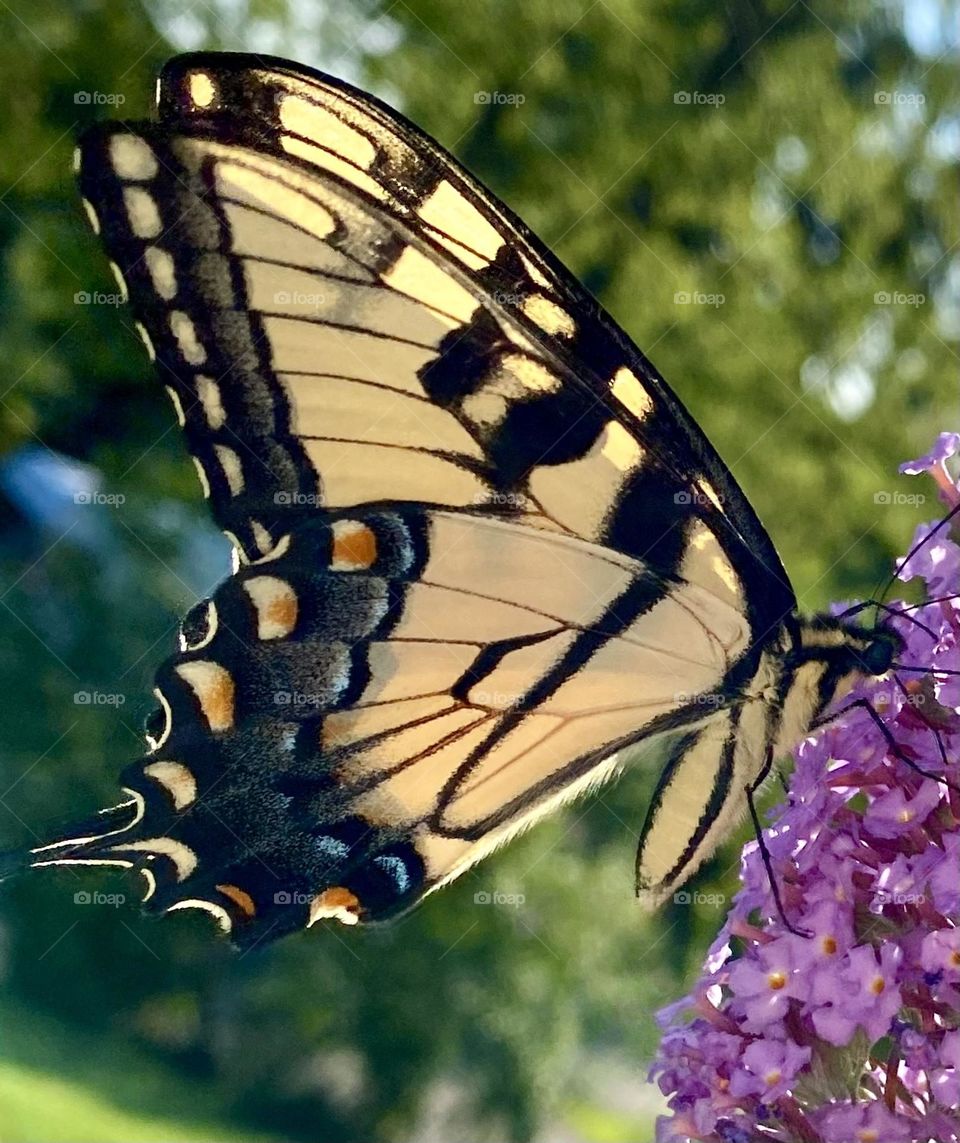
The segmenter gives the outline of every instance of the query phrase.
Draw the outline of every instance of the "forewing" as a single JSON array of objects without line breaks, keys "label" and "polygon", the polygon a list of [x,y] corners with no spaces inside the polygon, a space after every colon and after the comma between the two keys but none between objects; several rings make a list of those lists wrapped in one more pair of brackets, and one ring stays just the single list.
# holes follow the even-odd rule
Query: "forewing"
[{"label": "forewing", "polygon": [[252,559],[285,529],[283,508],[398,500],[527,512],[537,526],[557,528],[639,558],[670,575],[682,562],[691,518],[703,519],[722,547],[739,580],[749,582],[754,628],[766,629],[792,608],[793,596],[768,537],[708,442],[640,352],[520,222],[431,140],[376,100],[317,73],[247,56],[203,54],[178,57],[165,68],[160,85],[160,130],[142,124],[99,128],[84,143],[81,181],[172,387],[179,393],[191,449],[205,471],[215,514]]}]

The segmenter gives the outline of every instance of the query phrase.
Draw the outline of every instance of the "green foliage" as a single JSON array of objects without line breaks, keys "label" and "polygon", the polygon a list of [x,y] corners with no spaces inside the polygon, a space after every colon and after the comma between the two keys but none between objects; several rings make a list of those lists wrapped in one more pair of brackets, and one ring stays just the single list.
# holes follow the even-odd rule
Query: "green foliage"
[{"label": "green foliage", "polygon": [[[155,2],[149,12],[167,35],[205,34],[208,46],[280,48],[365,79],[451,148],[553,247],[648,353],[706,429],[767,522],[807,608],[870,591],[929,506],[875,504],[875,494],[897,492],[896,461],[922,451],[955,408],[956,331],[948,319],[955,228],[948,61],[916,56],[890,8],[835,1],[738,5],[612,0],[591,7],[568,0],[323,7],[323,39],[295,34],[303,13],[279,4],[212,6],[190,25],[184,5]],[[440,1137],[523,1141],[560,1115],[584,1140],[630,1137],[593,1060],[612,1054],[634,1066],[638,1088],[656,1035],[651,1011],[680,991],[720,922],[716,906],[672,907],[646,919],[631,899],[633,855],[655,768],[648,759],[617,784],[533,831],[390,929],[357,933],[330,926],[240,958],[216,942],[203,916],[142,921],[133,902],[140,887],[118,874],[49,872],[0,891],[7,985],[20,1015],[0,1014],[0,1049],[24,1068],[109,1090],[127,1070],[125,1052],[175,1071],[211,1097],[200,1118],[222,1116],[288,1139],[399,1142],[437,1123]],[[9,504],[0,516],[0,687],[5,845],[27,841],[53,821],[112,803],[118,768],[136,755],[154,667],[172,649],[174,620],[216,576],[219,560],[171,415],[121,307],[74,304],[77,291],[114,291],[68,172],[72,138],[83,125],[118,108],[74,102],[78,91],[124,96],[123,116],[147,113],[156,65],[172,52],[139,6],[90,1],[72,8],[39,0],[7,21],[0,45],[0,315],[6,376],[0,406],[0,450],[38,442],[97,465],[125,504],[97,511],[97,544],[28,529]],[[21,1070],[0,1076],[0,1107],[23,1140],[71,1139],[68,1119],[42,1118],[62,1097]],[[117,1047],[77,1076],[58,1052],[54,1019]],[[22,1064],[4,1030],[31,1011],[48,1042],[47,1056]],[[703,893],[734,892],[736,849],[727,848],[696,881]],[[122,707],[76,705],[79,690],[124,694]],[[73,903],[77,891],[126,895],[117,908]],[[477,892],[524,894],[522,907],[475,903]],[[925,296],[922,305],[875,303],[882,293]],[[882,92],[923,95],[925,103],[875,101]],[[121,1135],[107,1109],[100,1139]],[[126,1139],[155,1137],[131,1124]]]},{"label": "green foliage", "polygon": [[[0,1098],[4,1143],[34,1143],[38,1140],[68,1140],[72,1143],[193,1143],[281,1143],[275,1136],[253,1135],[248,1128],[224,1126],[216,1092],[210,1085],[194,1081],[158,1064],[149,1054],[118,1037],[111,1044],[50,1019],[5,1006],[0,1011],[4,1029],[4,1057],[0,1062]],[[123,1069],[117,1068],[117,1050],[122,1047]]]}]

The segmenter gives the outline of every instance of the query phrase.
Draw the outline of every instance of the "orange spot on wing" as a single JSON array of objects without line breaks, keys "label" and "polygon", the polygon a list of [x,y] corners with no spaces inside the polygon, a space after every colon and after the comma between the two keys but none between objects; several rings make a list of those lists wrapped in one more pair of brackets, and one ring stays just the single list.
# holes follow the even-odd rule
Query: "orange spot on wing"
[{"label": "orange spot on wing", "polygon": [[235,690],[232,677],[225,672],[223,677],[219,677],[202,698],[204,710],[212,730],[228,729],[233,725],[234,715],[234,700]]},{"label": "orange spot on wing", "polygon": [[332,565],[335,570],[355,570],[371,568],[377,557],[377,545],[375,533],[367,526],[355,521],[338,521],[333,527],[333,542]]},{"label": "orange spot on wing", "polygon": [[359,900],[353,892],[342,886],[328,888],[316,896],[310,905],[308,927],[323,918],[335,918],[346,924],[354,924],[358,921],[361,908]]},{"label": "orange spot on wing", "polygon": [[216,732],[228,730],[234,725],[235,685],[230,672],[218,663],[207,661],[191,661],[178,665],[176,672],[187,681],[197,698],[211,731]]},{"label": "orange spot on wing", "polygon": [[230,884],[219,884],[215,886],[219,892],[233,901],[247,917],[252,917],[256,912],[256,906],[251,896],[245,891],[237,886]]},{"label": "orange spot on wing", "polygon": [[266,610],[266,616],[268,620],[279,628],[284,628],[288,631],[292,630],[296,624],[298,611],[298,602],[296,596],[291,593],[287,595],[279,596],[270,603]]}]

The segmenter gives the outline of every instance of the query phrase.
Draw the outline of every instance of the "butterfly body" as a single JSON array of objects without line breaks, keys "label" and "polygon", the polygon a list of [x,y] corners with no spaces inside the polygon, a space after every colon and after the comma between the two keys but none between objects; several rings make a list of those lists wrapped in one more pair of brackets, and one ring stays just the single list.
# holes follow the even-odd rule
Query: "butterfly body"
[{"label": "butterfly body", "polygon": [[886,634],[823,618],[803,622],[775,548],[730,474],[660,375],[521,223],[428,138],[371,97],[284,61],[205,53],[175,58],[161,75],[158,122],[96,126],[80,144],[79,185],[169,393],[214,515],[237,549],[236,573],[186,618],[179,653],[160,669],[147,757],[125,772],[131,820],[122,829],[37,850],[37,863],[112,859],[144,870],[153,908],[204,907],[241,940],[256,940],[325,918],[376,920],[406,909],[554,806],[614,774],[625,749],[667,733],[674,742],[646,822],[638,864],[639,886],[660,898],[686,877],[728,831],[773,754],[790,747],[857,672],[886,670],[892,654]]}]

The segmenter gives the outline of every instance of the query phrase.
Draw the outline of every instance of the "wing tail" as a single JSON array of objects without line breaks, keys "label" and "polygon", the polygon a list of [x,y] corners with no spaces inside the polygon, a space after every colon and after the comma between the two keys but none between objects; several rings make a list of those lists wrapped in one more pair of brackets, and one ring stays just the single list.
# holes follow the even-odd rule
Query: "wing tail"
[{"label": "wing tail", "polygon": [[116,836],[129,830],[139,821],[142,814],[142,798],[127,791],[131,796],[119,804],[105,809],[90,818],[52,832],[52,840],[30,848],[16,849],[0,853],[0,882],[23,873],[30,869],[56,864],[82,863],[86,864],[109,863],[104,855],[107,848],[115,843]]}]

